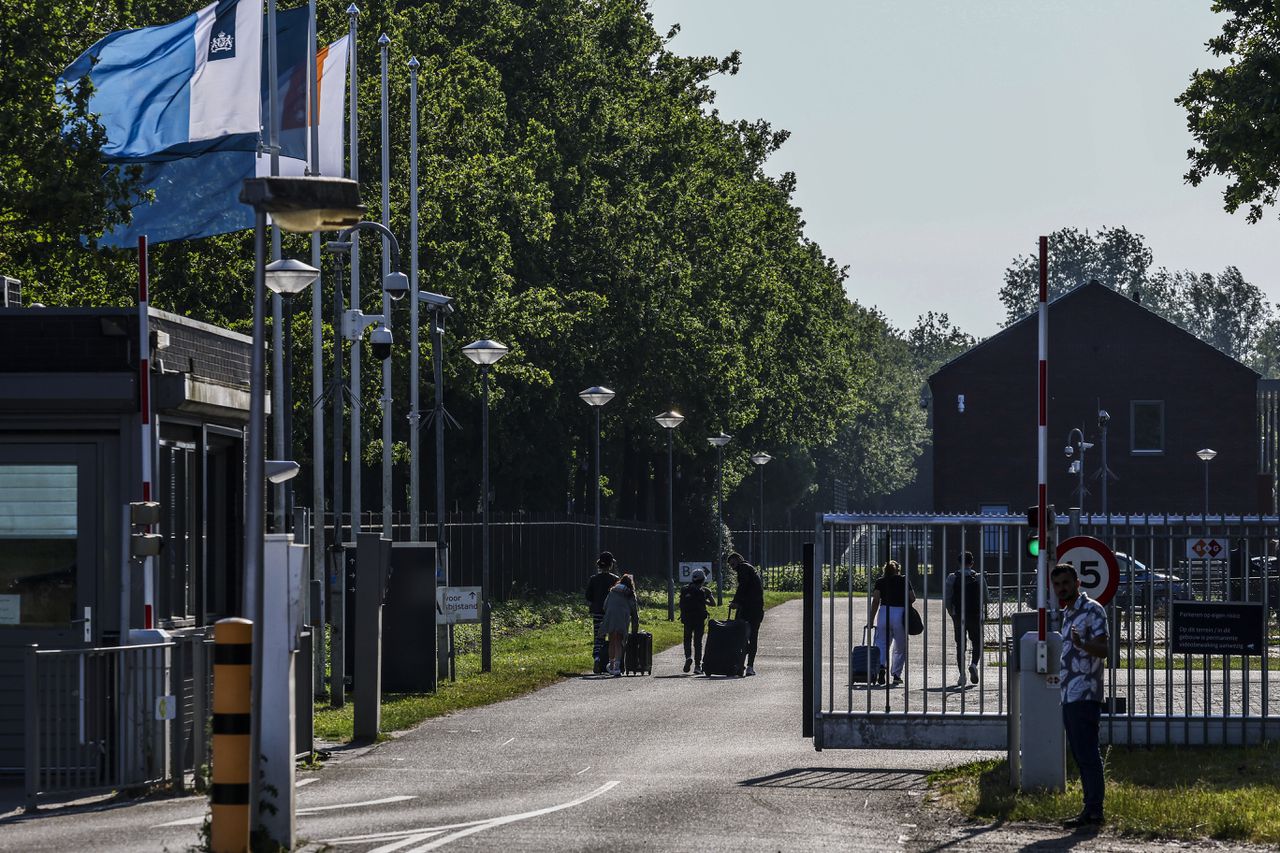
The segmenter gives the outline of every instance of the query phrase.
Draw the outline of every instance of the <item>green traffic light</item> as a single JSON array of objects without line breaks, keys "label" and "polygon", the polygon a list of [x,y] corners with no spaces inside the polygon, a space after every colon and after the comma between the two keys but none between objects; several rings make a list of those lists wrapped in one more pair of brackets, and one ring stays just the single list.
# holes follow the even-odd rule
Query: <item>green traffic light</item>
[{"label": "green traffic light", "polygon": [[1034,558],[1038,558],[1040,551],[1040,544],[1038,535],[1033,534],[1028,537],[1026,544],[1026,550],[1027,556]]}]

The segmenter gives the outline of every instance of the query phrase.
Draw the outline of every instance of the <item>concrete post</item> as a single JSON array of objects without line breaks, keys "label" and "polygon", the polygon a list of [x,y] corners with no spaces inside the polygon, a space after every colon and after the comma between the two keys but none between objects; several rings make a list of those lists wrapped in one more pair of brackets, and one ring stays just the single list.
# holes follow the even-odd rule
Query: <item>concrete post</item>
[{"label": "concrete post", "polygon": [[258,816],[270,839],[291,850],[296,840],[296,801],[294,787],[294,758],[296,754],[296,661],[303,616],[303,580],[308,572],[308,547],[294,544],[292,535],[268,534],[265,541],[263,587],[264,622],[262,626],[263,659],[261,741],[262,799],[274,807],[262,810]]},{"label": "concrete post", "polygon": [[375,741],[380,729],[382,610],[391,541],[376,533],[360,533],[357,538],[355,645],[353,665],[355,686],[354,741]]},{"label": "concrete post", "polygon": [[1065,789],[1065,737],[1062,720],[1059,684],[1059,665],[1062,641],[1059,633],[1047,631],[1045,637],[1049,665],[1047,673],[1036,673],[1038,632],[1029,632],[1020,637],[1018,691],[1018,741],[1021,751],[1019,787],[1020,791],[1043,790],[1059,792]]}]

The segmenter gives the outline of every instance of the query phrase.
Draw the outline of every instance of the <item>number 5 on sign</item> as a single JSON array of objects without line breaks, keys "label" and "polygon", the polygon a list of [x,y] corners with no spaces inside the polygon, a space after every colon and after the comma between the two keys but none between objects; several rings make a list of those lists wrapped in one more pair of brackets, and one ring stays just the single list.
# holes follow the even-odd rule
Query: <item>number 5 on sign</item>
[{"label": "number 5 on sign", "polygon": [[1057,563],[1069,563],[1075,567],[1080,580],[1080,586],[1092,599],[1105,606],[1115,594],[1119,581],[1119,568],[1114,553],[1103,541],[1088,536],[1074,536],[1063,541],[1057,546]]}]

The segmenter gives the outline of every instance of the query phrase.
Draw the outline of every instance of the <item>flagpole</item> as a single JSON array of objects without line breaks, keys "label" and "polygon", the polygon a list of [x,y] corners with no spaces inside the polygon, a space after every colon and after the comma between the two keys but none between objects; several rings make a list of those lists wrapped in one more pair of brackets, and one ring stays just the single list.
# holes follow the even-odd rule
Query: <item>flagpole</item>
[{"label": "flagpole", "polygon": [[[274,458],[282,460],[292,457],[286,450],[282,332],[283,328],[282,298],[273,291],[271,300],[273,324],[272,329],[272,393]],[[271,176],[279,176],[280,122],[278,91],[278,34],[276,14],[276,0],[268,0],[268,141]],[[285,526],[286,484],[276,484],[273,490],[274,498],[272,532],[284,532]],[[281,230],[272,223],[271,260],[279,260],[282,256]]]},{"label": "flagpole", "polygon": [[[323,397],[323,326],[322,322],[323,276],[319,273],[311,288],[312,302],[312,524],[310,547],[312,580],[324,584],[325,530],[325,443]],[[320,175],[319,152],[319,70],[317,60],[318,40],[316,10],[316,0],[308,0],[308,76],[311,156],[310,169],[312,175]],[[324,646],[320,639],[323,635],[325,600],[323,593],[319,598],[318,611],[309,613],[312,628],[313,692],[317,697],[325,694],[325,671]],[[318,270],[322,269],[320,232],[312,232],[311,237],[311,265]],[[335,359],[339,350],[335,345]]]},{"label": "flagpole", "polygon": [[[351,520],[351,539],[355,540],[360,527],[361,499],[361,463],[360,444],[362,439],[361,372],[361,341],[355,340],[350,347],[350,371],[349,382],[351,401],[350,457],[351,483],[350,510]],[[357,6],[353,3],[348,6],[350,46],[349,97],[349,167],[351,180],[359,180],[358,104],[357,23],[360,12]],[[350,291],[349,310],[360,310],[360,273],[359,230],[353,230],[350,236]],[[340,578],[339,583],[345,583],[345,579]]]},{"label": "flagpole", "polygon": [[418,245],[419,239],[418,216],[418,76],[420,65],[415,56],[409,60],[410,78],[410,268],[410,400],[410,522],[409,535],[410,541],[420,541],[420,521],[419,400],[419,300]]},{"label": "flagpole", "polygon": [[[392,511],[392,424],[391,420],[392,400],[392,357],[382,359],[382,530],[385,538],[394,538],[394,531]],[[389,181],[390,177],[388,93],[388,80],[389,38],[384,32],[379,39],[381,50],[381,157],[382,223],[385,228],[390,229]],[[390,274],[390,241],[384,234],[382,241],[381,267],[383,281]],[[391,328],[392,309],[391,298],[384,288],[382,294],[383,317],[387,327]]]}]

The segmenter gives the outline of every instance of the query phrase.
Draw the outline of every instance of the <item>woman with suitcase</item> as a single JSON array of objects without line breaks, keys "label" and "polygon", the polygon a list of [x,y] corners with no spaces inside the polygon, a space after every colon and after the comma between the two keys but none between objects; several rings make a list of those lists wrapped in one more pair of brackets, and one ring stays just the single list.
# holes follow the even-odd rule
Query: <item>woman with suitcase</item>
[{"label": "woman with suitcase", "polygon": [[620,677],[622,673],[624,642],[624,636],[630,626],[632,633],[639,633],[638,607],[633,576],[629,573],[622,575],[618,583],[611,588],[606,598],[604,612],[600,627],[601,634],[608,639],[610,660],[607,670],[611,676]]},{"label": "woman with suitcase", "polygon": [[891,559],[885,567],[883,576],[874,583],[871,605],[871,611],[875,620],[875,642],[879,650],[881,663],[877,676],[878,683],[885,684],[886,672],[884,662],[889,660],[889,646],[892,641],[893,654],[890,672],[894,686],[902,683],[901,675],[906,662],[906,646],[908,630],[907,610],[916,599],[916,595],[908,579],[902,575],[899,564]]}]

